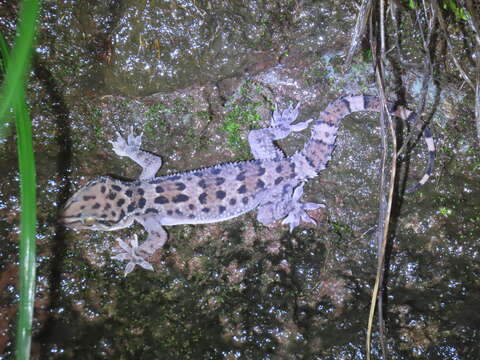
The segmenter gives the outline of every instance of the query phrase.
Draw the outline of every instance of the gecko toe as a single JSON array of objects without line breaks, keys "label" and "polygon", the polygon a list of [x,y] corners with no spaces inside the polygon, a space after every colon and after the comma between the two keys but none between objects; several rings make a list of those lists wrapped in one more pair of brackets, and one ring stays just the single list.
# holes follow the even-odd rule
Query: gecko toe
[{"label": "gecko toe", "polygon": [[292,196],[290,205],[291,207],[289,211],[287,216],[283,219],[282,224],[289,224],[290,232],[294,231],[292,230],[299,225],[301,221],[315,225],[316,225],[316,221],[307,213],[307,209],[308,211],[315,210],[326,206],[323,204],[307,202],[308,203],[302,203],[300,200],[303,194],[303,188],[304,184],[302,183],[295,189]]},{"label": "gecko toe", "polygon": [[153,271],[154,269],[152,265],[144,259],[149,255],[147,254],[143,255],[139,250],[138,242],[138,238],[136,233],[133,238],[129,244],[118,237],[116,240],[120,246],[113,250],[118,253],[111,258],[121,261],[128,261],[125,270],[125,277],[134,270],[135,266],[137,265],[147,270]]}]

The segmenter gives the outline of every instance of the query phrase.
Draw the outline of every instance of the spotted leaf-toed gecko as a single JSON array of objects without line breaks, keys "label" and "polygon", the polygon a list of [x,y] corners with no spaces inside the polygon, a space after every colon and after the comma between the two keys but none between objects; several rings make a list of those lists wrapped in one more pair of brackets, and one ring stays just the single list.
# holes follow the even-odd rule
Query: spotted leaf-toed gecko
[{"label": "spotted leaf-toed gecko", "polygon": [[[182,224],[199,224],[219,222],[233,218],[254,209],[258,209],[257,218],[264,226],[280,219],[292,231],[302,221],[316,223],[306,212],[320,208],[321,204],[300,202],[304,183],[324,169],[331,157],[341,119],[351,113],[361,111],[380,111],[381,103],[377,97],[359,95],[340,98],[329,105],[313,123],[312,134],[303,149],[288,157],[273,143],[295,132],[304,130],[312,120],[293,124],[299,114],[299,105],[281,111],[274,110],[270,127],[249,132],[248,139],[254,160],[243,162],[223,164],[198,170],[160,177],[154,177],[163,162],[159,156],[140,150],[142,135],[134,136],[132,128],[126,140],[119,134],[116,140],[111,142],[116,155],[128,157],[143,168],[138,181],[128,182],[104,176],[89,182],[70,198],[64,208],[62,215],[62,223],[69,228],[111,231],[128,227],[135,221],[143,225],[148,234],[147,240],[139,245],[136,237],[128,243],[118,238],[119,247],[116,259],[127,261],[125,276],[137,265],[153,271],[152,265],[145,260],[163,246],[168,238],[163,226]],[[433,138],[429,128],[424,128],[424,137],[429,153],[429,159],[426,171],[422,179],[406,192],[411,192],[426,183],[432,172],[435,153]],[[416,114],[402,107],[389,103],[388,107],[391,114],[409,122],[415,122]]]}]

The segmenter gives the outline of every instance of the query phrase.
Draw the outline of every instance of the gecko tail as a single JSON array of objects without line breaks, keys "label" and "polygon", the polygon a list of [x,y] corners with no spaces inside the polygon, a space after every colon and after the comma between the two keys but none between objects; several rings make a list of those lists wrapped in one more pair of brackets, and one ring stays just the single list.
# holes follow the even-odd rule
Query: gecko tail
[{"label": "gecko tail", "polygon": [[[319,117],[313,124],[311,137],[307,142],[301,151],[293,155],[294,161],[303,167],[308,177],[312,177],[320,171],[324,169],[330,159],[335,146],[335,142],[339,126],[342,119],[351,113],[363,111],[371,111],[380,112],[382,104],[379,98],[375,96],[359,95],[353,95],[340,98],[330,104],[321,112]],[[431,130],[425,126],[423,133],[423,137],[427,147],[429,154],[426,170],[421,180],[405,191],[410,194],[415,191],[427,182],[431,176],[433,171],[435,156],[435,149],[433,137]],[[418,115],[416,113],[402,106],[398,106],[388,101],[387,106],[391,115],[398,117],[412,125],[416,125]]]}]

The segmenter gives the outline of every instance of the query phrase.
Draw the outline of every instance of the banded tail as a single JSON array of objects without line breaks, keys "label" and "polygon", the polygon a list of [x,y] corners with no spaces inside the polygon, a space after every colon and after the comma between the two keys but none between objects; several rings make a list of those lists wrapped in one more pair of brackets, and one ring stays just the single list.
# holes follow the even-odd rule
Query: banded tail
[{"label": "banded tail", "polygon": [[[325,168],[331,157],[340,122],[344,117],[352,113],[362,111],[370,111],[381,112],[381,103],[379,98],[374,96],[356,95],[339,98],[327,106],[325,110],[320,113],[319,119],[314,122],[312,129],[312,135],[301,151],[293,155],[294,161],[303,164],[307,171],[308,176],[313,176]],[[426,126],[423,135],[429,154],[426,170],[422,178],[413,186],[406,190],[407,194],[413,192],[426,183],[432,174],[435,157],[435,148],[431,130]],[[410,123],[414,124],[417,118],[417,114],[401,106],[388,102],[387,104],[390,114]]]}]

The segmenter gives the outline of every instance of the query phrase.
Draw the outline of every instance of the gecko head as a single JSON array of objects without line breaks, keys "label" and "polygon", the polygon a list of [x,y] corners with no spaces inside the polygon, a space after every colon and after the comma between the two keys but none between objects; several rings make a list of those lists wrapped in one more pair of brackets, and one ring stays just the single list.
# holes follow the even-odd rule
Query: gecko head
[{"label": "gecko head", "polygon": [[128,186],[126,183],[109,177],[102,177],[91,181],[79,190],[68,200],[61,213],[60,217],[60,221],[64,226],[74,229],[107,230],[114,230],[127,227],[133,222],[133,217],[128,216],[128,206],[132,200],[125,193]]}]

